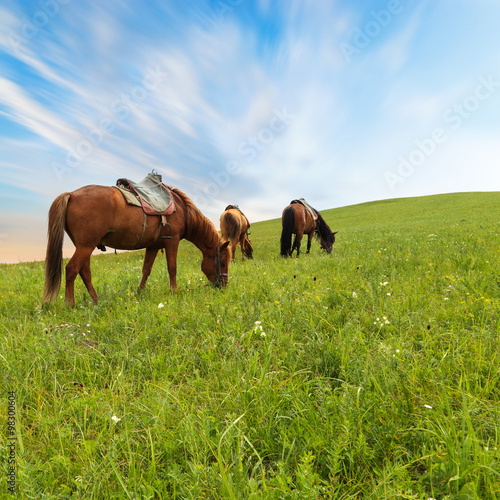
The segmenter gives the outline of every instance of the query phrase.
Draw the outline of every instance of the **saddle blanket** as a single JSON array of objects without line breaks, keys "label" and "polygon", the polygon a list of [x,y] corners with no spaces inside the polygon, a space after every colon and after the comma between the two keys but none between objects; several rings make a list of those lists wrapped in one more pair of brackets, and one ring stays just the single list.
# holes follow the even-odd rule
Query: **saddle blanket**
[{"label": "saddle blanket", "polygon": [[310,213],[313,218],[313,220],[317,220],[318,216],[318,215],[316,211],[313,207],[308,204],[304,198],[300,198],[300,199],[293,200],[289,203],[291,204],[298,203],[303,205]]},{"label": "saddle blanket", "polygon": [[142,207],[145,213],[149,215],[170,215],[176,210],[174,201],[170,190],[162,181],[161,175],[153,171],[148,176],[138,183],[125,178],[118,179],[115,188],[120,190],[128,204]]}]

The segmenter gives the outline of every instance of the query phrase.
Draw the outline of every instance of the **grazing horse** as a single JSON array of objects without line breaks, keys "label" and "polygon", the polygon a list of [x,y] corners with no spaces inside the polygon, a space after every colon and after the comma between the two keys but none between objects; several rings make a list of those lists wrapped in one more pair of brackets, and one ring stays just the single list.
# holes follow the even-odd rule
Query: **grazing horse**
[{"label": "grazing horse", "polygon": [[[281,250],[281,256],[291,256],[296,248],[298,258],[300,251],[301,240],[304,234],[308,235],[307,249],[306,253],[310,253],[311,242],[313,235],[316,234],[321,243],[321,248],[331,253],[335,239],[336,232],[332,232],[330,228],[319,213],[311,207],[316,218],[316,220],[310,211],[303,205],[301,201],[295,200],[283,210],[282,217]],[[291,242],[292,234],[296,235],[292,246]]]},{"label": "grazing horse", "polygon": [[178,189],[170,188],[176,209],[167,219],[170,234],[166,236],[161,234],[160,215],[146,215],[142,208],[127,204],[121,192],[114,187],[92,185],[59,195],[52,204],[49,212],[48,237],[45,264],[45,287],[42,302],[55,302],[61,285],[62,245],[65,230],[76,247],[74,254],[66,266],[66,279],[65,300],[73,307],[75,306],[74,291],[74,281],[79,273],[94,303],[99,300],[91,281],[90,258],[94,249],[103,245],[122,250],[146,249],[139,288],[143,289],[150,273],[159,249],[165,250],[171,290],[177,291],[176,274],[177,251],[180,240],[185,239],[191,242],[200,249],[203,255],[201,268],[208,280],[218,286],[225,286],[228,281],[228,272],[231,255],[228,243],[223,243],[213,224],[206,218],[187,196]]},{"label": "grazing horse", "polygon": [[239,242],[242,253],[242,260],[245,260],[245,256],[251,259],[253,258],[253,249],[250,241],[248,237],[250,224],[247,218],[236,205],[228,205],[220,218],[221,233],[223,241],[231,241],[232,262],[235,261],[236,248]]}]

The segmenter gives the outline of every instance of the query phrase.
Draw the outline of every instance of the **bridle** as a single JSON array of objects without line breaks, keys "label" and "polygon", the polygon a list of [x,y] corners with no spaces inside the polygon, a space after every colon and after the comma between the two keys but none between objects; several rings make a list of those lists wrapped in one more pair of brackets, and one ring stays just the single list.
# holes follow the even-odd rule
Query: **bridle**
[{"label": "bridle", "polygon": [[[230,274],[222,272],[221,252],[221,247],[222,241],[219,241],[217,248],[215,259],[215,274],[216,276],[214,282],[215,286],[221,286],[222,283],[227,283],[227,279]],[[226,280],[222,279],[226,277]]]}]

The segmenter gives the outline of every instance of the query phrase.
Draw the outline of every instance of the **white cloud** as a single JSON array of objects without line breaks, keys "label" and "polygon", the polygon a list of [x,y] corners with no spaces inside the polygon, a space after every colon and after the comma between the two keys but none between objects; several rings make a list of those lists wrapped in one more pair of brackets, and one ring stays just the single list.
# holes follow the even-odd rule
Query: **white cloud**
[{"label": "white cloud", "polygon": [[4,105],[9,111],[5,113],[9,119],[22,125],[34,133],[51,142],[63,148],[69,142],[76,139],[77,135],[75,131],[70,128],[65,121],[61,120],[56,114],[48,110],[37,101],[26,94],[22,87],[7,79],[0,76],[0,103]]}]

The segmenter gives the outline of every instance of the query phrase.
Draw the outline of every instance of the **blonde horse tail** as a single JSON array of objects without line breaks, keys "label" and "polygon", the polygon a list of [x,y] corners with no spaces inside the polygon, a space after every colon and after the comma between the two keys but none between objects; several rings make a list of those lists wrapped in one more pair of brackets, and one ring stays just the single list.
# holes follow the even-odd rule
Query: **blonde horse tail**
[{"label": "blonde horse tail", "polygon": [[64,236],[66,213],[67,207],[70,197],[70,193],[63,193],[54,200],[49,211],[48,222],[48,239],[45,262],[45,285],[42,303],[51,303],[55,301],[59,292],[61,284],[62,246]]},{"label": "blonde horse tail", "polygon": [[239,227],[238,221],[234,215],[229,212],[227,213],[226,214],[226,222],[230,227],[230,232],[229,236],[231,240],[233,240],[238,237]]},{"label": "blonde horse tail", "polygon": [[236,237],[237,222],[234,216],[230,213],[226,211],[222,214],[221,219],[221,234],[223,241],[232,240]]}]

